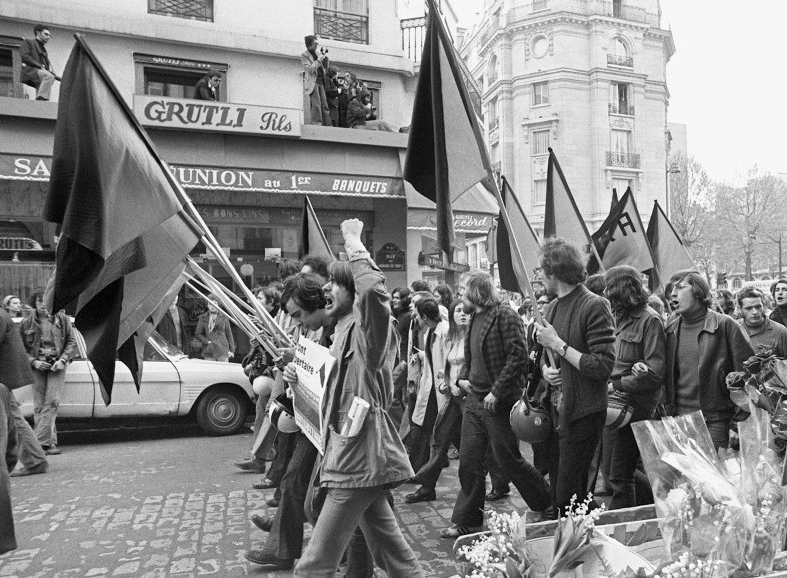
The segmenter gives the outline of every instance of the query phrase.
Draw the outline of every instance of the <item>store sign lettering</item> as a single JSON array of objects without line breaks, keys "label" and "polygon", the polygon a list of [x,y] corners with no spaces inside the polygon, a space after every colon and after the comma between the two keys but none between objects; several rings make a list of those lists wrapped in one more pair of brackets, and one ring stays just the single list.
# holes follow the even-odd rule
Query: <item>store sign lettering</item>
[{"label": "store sign lettering", "polygon": [[475,214],[477,215],[465,214],[464,215],[454,214],[454,229],[488,229],[491,225],[490,216]]},{"label": "store sign lettering", "polygon": [[14,167],[13,174],[16,176],[24,176],[37,177],[48,180],[50,176],[50,168],[43,158],[36,158],[18,157],[14,159]]},{"label": "store sign lettering", "polygon": [[150,126],[195,130],[249,133],[260,134],[272,134],[286,136],[300,136],[299,110],[295,109],[232,104],[159,97],[147,95],[134,95],[134,111],[143,124]]}]

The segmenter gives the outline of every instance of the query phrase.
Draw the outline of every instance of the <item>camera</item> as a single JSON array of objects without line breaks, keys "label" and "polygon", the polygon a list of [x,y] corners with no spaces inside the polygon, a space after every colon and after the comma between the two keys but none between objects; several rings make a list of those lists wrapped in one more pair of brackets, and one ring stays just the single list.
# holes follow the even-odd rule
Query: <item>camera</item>
[{"label": "camera", "polygon": [[320,50],[321,54],[326,55],[328,54],[328,48],[324,47],[320,47]]}]

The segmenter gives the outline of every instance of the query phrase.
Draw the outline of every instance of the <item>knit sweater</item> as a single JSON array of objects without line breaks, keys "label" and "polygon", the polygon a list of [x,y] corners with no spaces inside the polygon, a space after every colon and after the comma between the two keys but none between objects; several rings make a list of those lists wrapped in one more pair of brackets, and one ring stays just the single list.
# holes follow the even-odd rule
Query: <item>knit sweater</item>
[{"label": "knit sweater", "polygon": [[568,294],[559,298],[549,305],[546,314],[547,321],[554,325],[558,334],[568,346],[582,353],[579,370],[563,359],[558,358],[563,392],[561,406],[558,410],[561,425],[575,421],[593,413],[607,410],[607,382],[614,366],[614,323],[608,301],[602,297],[593,294],[582,285],[578,286]]}]

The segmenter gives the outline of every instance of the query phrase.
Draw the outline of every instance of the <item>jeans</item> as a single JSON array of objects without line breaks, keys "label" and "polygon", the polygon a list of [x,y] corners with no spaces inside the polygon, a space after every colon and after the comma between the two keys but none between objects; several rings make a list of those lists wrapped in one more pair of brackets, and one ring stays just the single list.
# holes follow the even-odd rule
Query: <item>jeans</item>
[{"label": "jeans", "polygon": [[491,489],[504,493],[510,492],[510,481],[503,469],[498,463],[492,451],[490,443],[485,454],[485,466],[489,474],[491,485]]},{"label": "jeans", "polygon": [[410,433],[410,440],[409,459],[413,471],[417,472],[430,460],[430,446],[434,428],[438,412],[436,394],[433,387],[429,395],[422,426],[411,422]]},{"label": "jeans", "polygon": [[290,435],[294,438],[294,448],[285,473],[281,480],[280,488],[281,492],[280,504],[276,511],[270,533],[262,551],[281,559],[292,560],[300,557],[303,544],[304,503],[313,466],[317,456],[317,450],[302,431]]},{"label": "jeans", "polygon": [[[611,432],[612,439],[611,460],[609,481],[613,492],[610,509],[630,508],[637,505],[637,498],[635,484],[635,473],[640,454],[632,428],[630,424]],[[605,430],[610,430],[609,426]]]},{"label": "jeans", "polygon": [[553,432],[550,439],[549,474],[552,491],[552,502],[561,515],[565,512],[565,508],[569,506],[572,496],[576,495],[577,501],[582,502],[586,498],[589,472],[594,455],[600,439],[606,418],[606,411],[599,411],[562,426],[559,432]]},{"label": "jeans", "polygon": [[49,71],[41,69],[36,69],[35,72],[39,83],[36,92],[36,98],[39,99],[49,100],[51,96],[51,90],[55,80],[55,76]]},{"label": "jeans", "polygon": [[35,433],[40,443],[44,448],[57,445],[56,417],[63,390],[66,369],[56,372],[32,369],[34,380],[33,384]]},{"label": "jeans", "polygon": [[412,480],[430,490],[435,488],[452,442],[461,448],[461,437],[462,411],[459,398],[452,396],[447,405],[441,420],[434,432],[434,441],[432,445],[429,461],[420,468]]},{"label": "jeans", "polygon": [[549,488],[545,480],[531,464],[523,459],[519,451],[518,442],[510,426],[509,415],[510,406],[502,405],[494,413],[484,409],[483,404],[477,395],[471,393],[466,399],[461,435],[459,474],[461,488],[453,511],[452,522],[460,526],[481,526],[483,522],[483,512],[486,492],[485,475],[485,454],[489,445],[497,463],[519,492],[531,510],[540,512],[550,505]]},{"label": "jeans", "polygon": [[19,460],[25,468],[32,468],[40,464],[48,461],[45,453],[33,430],[27,421],[22,415],[21,409],[14,395],[13,390],[10,393],[10,402],[11,412],[14,418],[18,441],[18,448]]},{"label": "jeans", "polygon": [[423,577],[417,558],[402,534],[387,498],[388,492],[382,487],[348,489],[329,488],[311,538],[294,571],[293,577],[333,578],[344,552],[351,541],[356,528],[360,526],[376,565],[384,570],[390,578]]}]

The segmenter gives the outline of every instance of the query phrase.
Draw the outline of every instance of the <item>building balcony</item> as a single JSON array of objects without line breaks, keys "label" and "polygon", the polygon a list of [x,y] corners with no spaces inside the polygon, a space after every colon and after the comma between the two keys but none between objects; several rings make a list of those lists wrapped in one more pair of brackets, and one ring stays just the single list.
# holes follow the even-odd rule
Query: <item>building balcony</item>
[{"label": "building balcony", "polygon": [[611,54],[607,54],[607,64],[620,67],[633,68],[633,58],[629,56],[622,56]]},{"label": "building balcony", "polygon": [[533,0],[527,4],[511,9],[508,13],[506,20],[508,24],[525,21],[533,17],[544,16],[547,11],[558,12],[566,12],[582,16],[600,16],[620,19],[645,24],[651,27],[658,28],[660,24],[659,15],[638,7],[621,5],[607,0]]},{"label": "building balcony", "polygon": [[369,16],[314,7],[314,33],[320,37],[335,40],[360,44],[369,44]]},{"label": "building balcony", "polygon": [[606,153],[606,162],[607,166],[634,169],[640,169],[640,155],[633,153],[624,153],[608,151]]},{"label": "building balcony", "polygon": [[426,19],[424,15],[423,17],[411,18],[401,20],[402,39],[402,47],[405,57],[411,60],[415,63],[419,63],[422,55],[424,42]]},{"label": "building balcony", "polygon": [[629,104],[621,103],[608,103],[609,114],[618,114],[623,115],[634,116],[634,106]]},{"label": "building balcony", "polygon": [[213,13],[213,0],[148,0],[148,13],[161,15],[165,16],[212,22],[214,18]]}]

